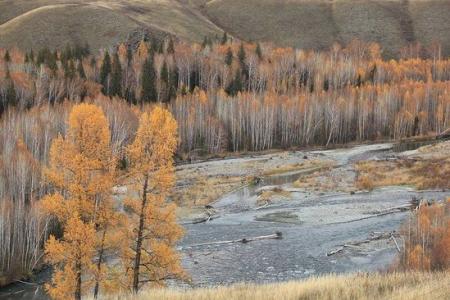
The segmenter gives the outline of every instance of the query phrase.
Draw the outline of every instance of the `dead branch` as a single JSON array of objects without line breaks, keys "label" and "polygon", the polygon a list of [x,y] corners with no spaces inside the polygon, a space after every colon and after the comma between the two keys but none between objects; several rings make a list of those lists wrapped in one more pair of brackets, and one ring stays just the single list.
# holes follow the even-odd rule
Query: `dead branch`
[{"label": "dead branch", "polygon": [[336,249],[326,253],[326,256],[331,256],[338,253],[342,251],[346,248],[356,248],[361,245],[367,243],[377,240],[384,239],[393,238],[399,252],[400,252],[400,250],[394,236],[395,232],[387,232],[378,233],[378,234],[374,232],[370,238],[364,240],[358,241],[349,242],[343,245],[341,245]]},{"label": "dead branch", "polygon": [[377,212],[377,213],[364,217],[347,221],[343,221],[331,223],[329,223],[329,225],[342,224],[355,222],[372,218],[379,217],[395,213],[403,212],[407,210],[411,207],[411,204],[406,204],[408,205],[404,205],[383,210]]},{"label": "dead branch", "polygon": [[391,237],[393,240],[399,253],[401,252],[400,248],[393,234],[391,234]]},{"label": "dead branch", "polygon": [[253,237],[249,238],[244,238],[236,240],[221,241],[195,244],[183,247],[184,249],[197,247],[208,246],[217,245],[221,245],[237,243],[242,243],[244,244],[255,241],[269,239],[282,239],[282,233],[280,232],[276,232],[275,234],[260,236]]}]

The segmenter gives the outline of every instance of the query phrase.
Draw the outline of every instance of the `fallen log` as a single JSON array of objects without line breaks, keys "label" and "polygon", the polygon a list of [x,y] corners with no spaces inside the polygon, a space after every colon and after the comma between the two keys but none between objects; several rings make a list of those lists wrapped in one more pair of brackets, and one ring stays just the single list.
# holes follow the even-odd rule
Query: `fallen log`
[{"label": "fallen log", "polygon": [[384,239],[392,238],[394,241],[396,245],[398,251],[400,252],[400,249],[395,239],[394,232],[388,232],[384,233],[380,233],[372,236],[367,239],[359,241],[348,242],[348,243],[341,245],[336,249],[326,253],[326,256],[330,256],[338,253],[342,251],[346,248],[356,248],[361,245],[367,243],[377,240]]},{"label": "fallen log", "polygon": [[412,205],[411,203],[407,204],[406,204],[398,206],[392,207],[385,209],[376,211],[376,214],[379,214],[393,212],[402,211],[406,211],[411,209]]},{"label": "fallen log", "polygon": [[[406,205],[404,206],[397,207],[395,208],[391,208],[390,210],[384,211],[379,212],[368,216],[356,219],[345,221],[341,221],[332,223],[328,223],[328,225],[333,225],[350,223],[364,220],[372,218],[379,217],[391,214],[403,212],[407,210]],[[409,207],[412,207],[410,206],[412,205],[408,204]]]},{"label": "fallen log", "polygon": [[180,224],[182,225],[187,225],[198,224],[205,223],[218,218],[221,216],[219,215],[210,215],[212,216],[208,216],[200,218],[194,219],[194,220],[190,222],[186,222]]},{"label": "fallen log", "polygon": [[450,128],[448,128],[448,129],[442,132],[436,136],[436,139],[443,139],[450,138]]},{"label": "fallen log", "polygon": [[340,252],[344,250],[344,247],[343,246],[339,248],[331,251],[327,253],[326,252],[326,256],[331,256]]},{"label": "fallen log", "polygon": [[400,248],[393,234],[391,234],[391,237],[393,240],[399,253],[401,252]]},{"label": "fallen log", "polygon": [[276,232],[275,234],[260,236],[253,237],[249,238],[244,238],[236,240],[220,241],[204,243],[189,245],[181,248],[185,249],[206,246],[221,245],[237,243],[241,243],[245,244],[251,242],[260,240],[273,239],[282,239],[282,232]]}]

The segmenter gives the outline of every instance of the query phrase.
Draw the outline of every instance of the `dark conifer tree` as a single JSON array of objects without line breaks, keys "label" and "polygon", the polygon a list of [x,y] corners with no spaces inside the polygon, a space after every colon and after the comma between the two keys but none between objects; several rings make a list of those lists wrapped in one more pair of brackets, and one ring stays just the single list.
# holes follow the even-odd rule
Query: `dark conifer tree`
[{"label": "dark conifer tree", "polygon": [[86,42],[83,48],[83,57],[86,57],[90,55],[91,53],[89,44]]},{"label": "dark conifer tree", "polygon": [[104,95],[108,95],[109,93],[110,76],[112,69],[111,63],[111,59],[109,54],[106,50],[104,57],[100,72],[100,82],[103,86],[102,91]]},{"label": "dark conifer tree", "polygon": [[245,63],[246,58],[246,54],[245,50],[244,45],[245,44],[241,43],[238,53],[238,56],[239,62],[242,68],[245,68],[246,62]]},{"label": "dark conifer tree", "polygon": [[86,79],[86,76],[82,61],[83,60],[79,60],[78,62],[77,69],[78,76],[82,79]]},{"label": "dark conifer tree", "polygon": [[4,61],[7,63],[9,63],[11,60],[10,54],[8,50],[6,50],[4,57]]},{"label": "dark conifer tree", "polygon": [[10,74],[9,69],[7,69],[6,74],[7,87],[5,95],[5,101],[4,108],[8,107],[9,106],[16,106],[17,104],[17,96],[13,81]]},{"label": "dark conifer tree", "polygon": [[239,70],[237,70],[234,78],[230,83],[227,88],[226,91],[229,95],[234,96],[236,95],[243,90],[243,84],[242,80],[241,71]]},{"label": "dark conifer tree", "polygon": [[169,99],[172,99],[176,97],[178,89],[178,71],[176,68],[170,72],[169,89]]},{"label": "dark conifer tree", "polygon": [[224,32],[221,42],[222,45],[225,45],[228,41],[228,36],[226,32]]},{"label": "dark conifer tree", "polygon": [[156,85],[156,73],[154,68],[153,57],[151,54],[146,60],[143,65],[142,74],[142,80],[141,78],[142,85],[141,102],[156,102],[157,98]]},{"label": "dark conifer tree", "polygon": [[259,43],[257,43],[257,46],[255,52],[259,60],[262,60],[263,57],[261,48]]},{"label": "dark conifer tree", "polygon": [[49,69],[52,71],[53,75],[56,75],[56,73],[58,69],[57,60],[54,54],[51,54],[49,51],[48,53],[49,55],[47,59],[46,58],[46,63]]},{"label": "dark conifer tree", "polygon": [[162,95],[161,95],[163,103],[164,102],[168,102],[170,99],[169,91],[170,87],[169,88],[170,81],[170,77],[168,67],[166,62],[164,62],[162,67],[161,70],[160,76],[162,85]]},{"label": "dark conifer tree", "polygon": [[168,43],[167,52],[168,53],[170,54],[174,54],[175,52],[173,39],[171,38],[170,38]]},{"label": "dark conifer tree", "polygon": [[34,52],[32,48],[30,51],[29,58],[31,62],[34,62],[34,58],[35,60],[34,56]]},{"label": "dark conifer tree", "polygon": [[111,86],[109,95],[112,96],[122,96],[122,69],[118,54],[117,51],[114,55],[112,67],[111,82]]},{"label": "dark conifer tree", "polygon": [[232,48],[228,48],[225,58],[225,64],[229,66],[231,66],[233,59],[233,53],[231,49]]},{"label": "dark conifer tree", "polygon": [[128,46],[127,49],[127,65],[130,66],[131,66],[131,65],[133,58],[133,54],[132,50],[130,46]]}]

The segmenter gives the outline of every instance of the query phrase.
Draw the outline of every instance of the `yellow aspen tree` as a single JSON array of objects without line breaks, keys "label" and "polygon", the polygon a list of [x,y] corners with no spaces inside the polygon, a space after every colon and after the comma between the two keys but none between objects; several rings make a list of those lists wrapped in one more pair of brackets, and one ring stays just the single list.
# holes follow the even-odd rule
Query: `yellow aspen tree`
[{"label": "yellow aspen tree", "polygon": [[115,160],[112,155],[110,143],[111,136],[107,119],[100,108],[91,104],[81,104],[73,107],[69,117],[67,133],[65,137],[59,136],[51,144],[49,166],[43,172],[48,183],[53,189],[53,194],[44,197],[41,202],[44,211],[55,218],[62,227],[63,235],[61,239],[56,239],[53,235],[45,245],[46,260],[55,267],[55,272],[51,282],[46,288],[54,299],[69,298],[81,299],[88,289],[95,285],[94,297],[98,295],[100,281],[105,279],[104,256],[109,240],[107,236],[109,230],[117,218],[111,198],[115,166]]},{"label": "yellow aspen tree", "polygon": [[169,111],[157,105],[150,113],[144,112],[140,117],[139,125],[134,142],[127,149],[130,166],[130,176],[135,180],[134,184],[139,197],[125,200],[125,208],[128,213],[128,225],[126,233],[129,243],[123,252],[123,261],[126,272],[127,286],[136,293],[144,283],[152,283],[156,285],[164,285],[164,281],[168,279],[184,278],[184,273],[180,265],[179,256],[173,247],[182,235],[182,228],[176,223],[175,204],[166,204],[166,198],[174,184],[174,173],[173,158],[177,145],[177,123]]}]

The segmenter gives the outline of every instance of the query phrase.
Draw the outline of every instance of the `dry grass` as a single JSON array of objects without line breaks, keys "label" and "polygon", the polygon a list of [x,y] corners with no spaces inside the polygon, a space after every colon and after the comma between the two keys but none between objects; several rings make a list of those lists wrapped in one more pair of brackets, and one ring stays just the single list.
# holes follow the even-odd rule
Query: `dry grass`
[{"label": "dry grass", "polygon": [[124,299],[185,300],[191,299],[202,300],[232,300],[237,299],[260,300],[279,299],[288,300],[311,299],[401,299],[409,300],[418,299],[450,299],[450,272],[444,273],[412,273],[376,274],[344,275],[340,276],[332,275],[300,281],[262,285],[240,284],[228,287],[222,287],[202,289],[186,290],[164,289],[143,291],[139,296],[121,296],[111,297],[106,299]]},{"label": "dry grass", "polygon": [[333,164],[330,164],[312,173],[301,177],[293,183],[293,186],[297,188],[301,188],[308,191],[325,192],[350,192],[354,190],[352,178],[352,174],[350,174],[341,169],[337,169],[333,168]]},{"label": "dry grass", "polygon": [[80,5],[53,5],[36,9],[15,18],[1,25],[0,26],[0,47],[17,46],[23,48],[33,47],[34,49],[38,49],[47,46],[51,48],[63,47],[67,44],[72,43],[78,43],[82,45],[87,41],[95,49],[109,46],[125,40],[129,32],[138,27],[137,23],[122,14],[100,7]]},{"label": "dry grass", "polygon": [[[158,31],[168,32],[188,40],[200,42],[204,36],[221,35],[222,30],[226,30],[236,37],[249,41],[271,41],[282,46],[321,49],[330,47],[335,41],[346,43],[356,38],[366,41],[375,41],[381,44],[387,57],[393,56],[402,47],[411,41],[418,41],[426,45],[434,41],[442,42],[444,56],[450,54],[450,25],[448,21],[450,13],[450,2],[441,0],[404,1],[366,0],[355,1],[351,0],[245,0],[134,0],[130,1],[120,0],[99,1],[79,0],[2,0],[0,4],[0,25],[14,18],[21,18],[28,12],[43,6],[62,4],[90,4],[87,8],[95,11],[86,13],[92,16],[96,10],[103,8],[101,16],[80,19],[81,14],[70,14],[48,8],[46,13],[41,12],[33,17],[22,18],[21,22],[16,22],[0,35],[1,46],[40,47],[43,42],[36,45],[28,38],[28,34],[40,40],[49,40],[52,46],[64,46],[67,41],[76,42],[79,37],[69,24],[84,23],[87,28],[91,28],[92,36],[88,30],[81,31],[80,37],[97,47],[113,43],[128,33],[130,24],[134,26],[146,26]],[[108,30],[110,38],[102,28],[110,26],[111,12],[116,14],[115,21],[123,25],[113,30]],[[40,24],[36,28],[32,26],[38,19]],[[51,40],[55,33],[55,29],[60,29],[58,34]],[[58,18],[57,14],[62,14],[65,18]],[[100,39],[103,43],[96,42],[96,38]]]},{"label": "dry grass", "polygon": [[356,182],[356,186],[361,189],[370,190],[375,187],[401,185],[408,185],[413,186],[419,189],[428,189],[433,188],[446,189],[450,188],[450,158],[442,159],[433,159],[414,160],[404,159],[400,159],[396,161],[371,161],[361,162],[356,165],[356,170],[360,173]]},{"label": "dry grass", "polygon": [[328,168],[332,166],[333,162],[329,160],[311,159],[310,160],[306,160],[298,163],[282,165],[278,165],[277,167],[266,170],[261,173],[262,176],[273,176],[280,175],[288,173],[296,172],[300,172],[304,171],[306,174],[310,173],[315,172],[324,168]]},{"label": "dry grass", "polygon": [[264,190],[258,195],[257,202],[259,204],[265,204],[270,202],[276,197],[286,198],[287,199],[291,197],[291,193],[288,191],[286,191],[279,187],[276,187],[269,190]]},{"label": "dry grass", "polygon": [[449,16],[450,12],[450,2],[436,0],[410,1],[360,0],[362,1],[342,0],[329,1],[323,0],[284,0],[280,1],[268,0],[214,0],[206,4],[206,12],[217,24],[238,37],[249,40],[260,41],[271,41],[284,46],[293,46],[303,48],[327,48],[337,41],[347,43],[356,38],[367,41],[379,42],[384,49],[384,54],[388,57],[395,55],[399,49],[411,41],[418,41],[424,44],[428,44],[435,39],[443,44],[444,53],[450,53],[450,38],[447,34],[450,30]]},{"label": "dry grass", "polygon": [[187,207],[204,206],[216,200],[221,196],[237,188],[249,183],[248,179],[235,176],[231,176],[209,177],[199,175],[192,179],[193,183],[177,190],[172,197],[179,206]]},{"label": "dry grass", "polygon": [[205,35],[212,36],[216,34],[220,35],[222,31],[191,5],[175,0],[137,0],[129,1],[121,0],[99,1],[77,0],[38,0],[34,1],[18,0],[0,1],[0,47],[41,48],[45,46],[61,48],[70,43],[89,43],[93,49],[108,47],[125,40],[129,32],[138,27],[146,27],[158,34],[163,33],[171,33],[187,40],[194,41],[201,41]]}]

